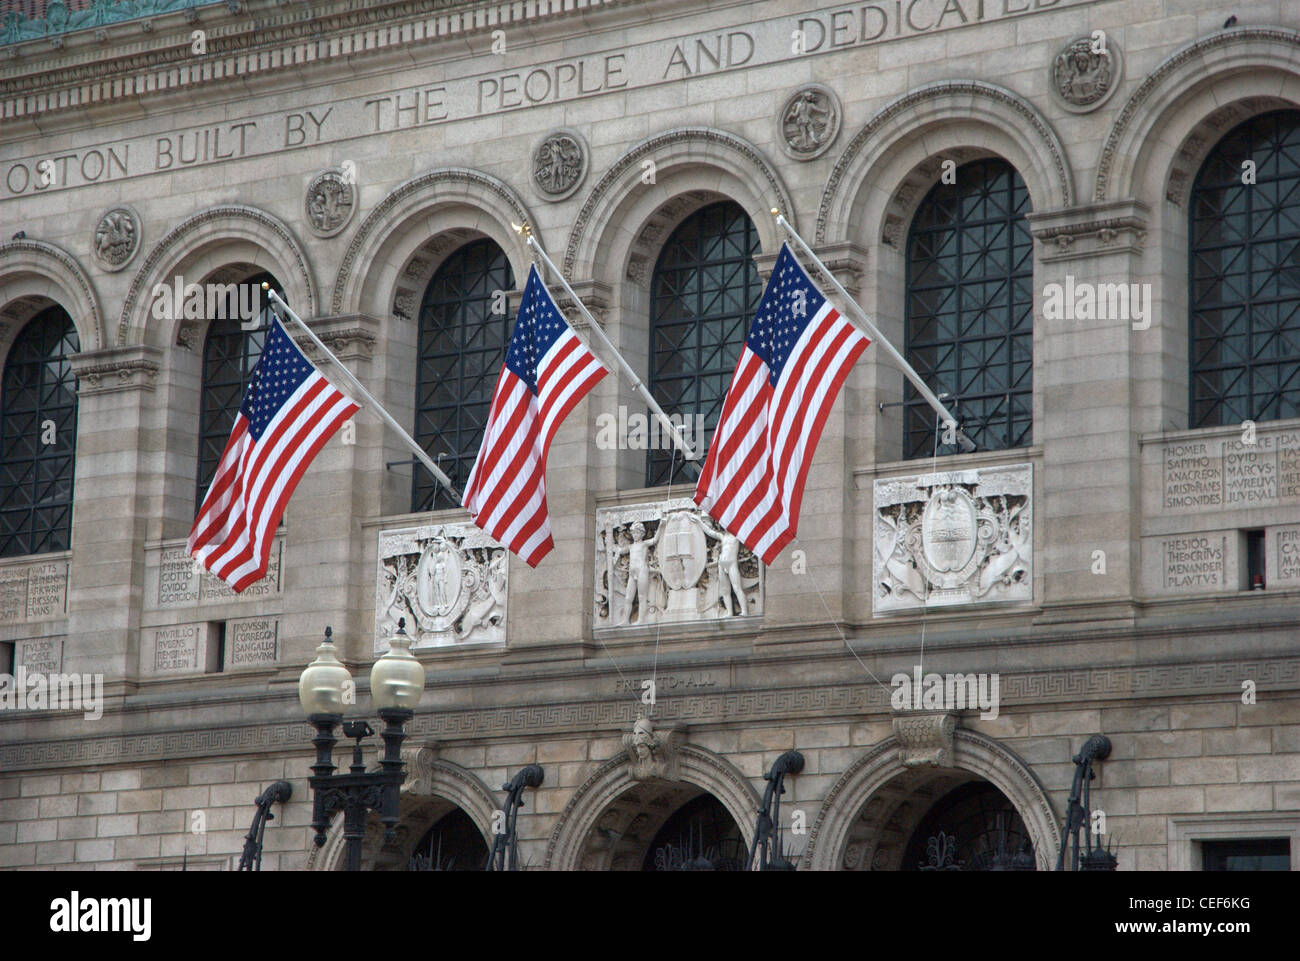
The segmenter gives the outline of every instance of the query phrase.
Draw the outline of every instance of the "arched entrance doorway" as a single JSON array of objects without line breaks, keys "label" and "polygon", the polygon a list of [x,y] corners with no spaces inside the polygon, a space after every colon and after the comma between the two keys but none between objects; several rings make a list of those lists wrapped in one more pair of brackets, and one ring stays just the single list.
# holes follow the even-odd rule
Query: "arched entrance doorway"
[{"label": "arched entrance doorway", "polygon": [[461,808],[456,808],[437,820],[415,845],[408,859],[407,870],[422,871],[482,871],[486,865],[489,849],[475,822]]},{"label": "arched entrance doorway", "polygon": [[973,780],[950,791],[934,803],[915,828],[902,856],[900,870],[958,870],[967,871],[1036,870],[1033,846],[1024,822],[1012,803],[994,785],[982,780]]},{"label": "arched entrance doorway", "polygon": [[[627,753],[621,753],[603,764],[575,792],[556,823],[548,844],[545,867],[551,870],[619,871],[662,870],[726,870],[746,857],[753,835],[755,814],[761,801],[748,780],[729,761],[699,746],[684,743],[677,748],[672,778],[636,779]],[[681,867],[692,860],[694,867]]]},{"label": "arched entrance doorway", "polygon": [[1031,858],[1035,870],[1051,870],[1060,842],[1059,824],[1047,794],[1031,769],[1011,750],[985,735],[957,728],[939,757],[940,764],[918,762],[895,734],[871,748],[849,767],[828,793],[814,825],[802,865],[817,870],[1028,870]]}]

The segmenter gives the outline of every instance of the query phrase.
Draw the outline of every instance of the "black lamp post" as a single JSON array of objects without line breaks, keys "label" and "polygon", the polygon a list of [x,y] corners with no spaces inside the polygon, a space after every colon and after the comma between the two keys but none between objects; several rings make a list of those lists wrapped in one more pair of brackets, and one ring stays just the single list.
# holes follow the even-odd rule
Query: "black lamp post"
[{"label": "black lamp post", "polygon": [[[1095,779],[1093,764],[1109,757],[1112,747],[1111,742],[1103,735],[1098,734],[1089,738],[1073,759],[1076,769],[1072,785],[1056,868],[1057,872],[1065,870],[1067,849],[1070,853],[1070,868],[1076,871],[1116,871],[1118,864],[1118,858],[1104,847],[1094,847],[1091,829],[1091,781]],[[1084,849],[1081,853],[1080,833],[1084,835]]]},{"label": "black lamp post", "polygon": [[[380,813],[386,841],[393,840],[399,817],[400,789],[406,775],[400,753],[406,727],[424,689],[424,669],[409,651],[410,638],[405,634],[403,618],[395,635],[389,638],[390,648],[372,667],[370,682],[372,700],[383,723],[384,752],[379,772],[366,772],[362,754],[363,739],[376,733],[365,720],[343,721],[344,706],[355,703],[355,685],[348,670],[337,660],[330,627],[325,629],[325,641],[317,648],[317,658],[304,670],[299,683],[300,703],[317,733],[312,739],[318,753],[309,782],[313,791],[313,825],[316,847],[323,846],[331,819],[336,812],[343,811],[347,871],[359,871],[366,816],[372,810]],[[336,774],[332,756],[337,739],[333,730],[342,723],[343,736],[355,740],[352,763],[347,774]]]}]

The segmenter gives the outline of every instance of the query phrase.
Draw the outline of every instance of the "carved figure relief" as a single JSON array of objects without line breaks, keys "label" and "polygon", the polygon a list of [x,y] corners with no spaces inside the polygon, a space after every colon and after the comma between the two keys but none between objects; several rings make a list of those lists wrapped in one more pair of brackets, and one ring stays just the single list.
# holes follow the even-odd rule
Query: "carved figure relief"
[{"label": "carved figure relief", "polygon": [[839,130],[841,114],[839,102],[832,90],[820,84],[810,84],[801,87],[788,98],[781,109],[778,124],[781,144],[789,155],[800,160],[811,160],[823,153],[833,142]]},{"label": "carved figure relief", "polygon": [[558,201],[572,194],[581,182],[586,172],[587,154],[583,140],[576,132],[564,128],[547,134],[534,150],[532,166],[533,180],[544,198]]},{"label": "carved figure relief", "polygon": [[877,614],[916,608],[998,601],[1032,601],[1032,466],[1028,464],[877,480],[874,485],[873,612]]},{"label": "carved figure relief", "polygon": [[678,747],[685,734],[680,727],[674,726],[660,734],[654,731],[652,724],[645,714],[638,714],[631,731],[623,735],[623,744],[632,767],[632,779],[639,781],[659,779],[678,780]]},{"label": "carved figure relief", "polygon": [[131,261],[140,246],[141,234],[139,218],[130,209],[119,207],[107,211],[97,223],[92,239],[92,254],[101,268],[111,272],[121,270]]},{"label": "carved figure relief", "polygon": [[666,502],[597,510],[595,628],[634,627],[664,622],[708,620],[762,614],[762,563],[746,548],[685,497]]},{"label": "carved figure relief", "polygon": [[1087,112],[1098,108],[1112,95],[1119,84],[1121,63],[1119,49],[1111,37],[1103,35],[1099,37],[1090,35],[1073,40],[1058,54],[1053,63],[1051,74],[1051,87],[1063,105],[1074,113]]},{"label": "carved figure relief", "polygon": [[308,223],[314,234],[322,238],[335,236],[349,223],[356,209],[356,194],[354,185],[348,181],[340,170],[331,169],[318,174],[310,183],[306,191],[305,205]]},{"label": "carved figure relief", "polygon": [[376,652],[387,650],[387,637],[395,630],[399,618],[405,618],[413,649],[468,643],[504,643],[508,586],[508,559],[506,550],[473,525],[439,525],[380,532],[376,604]]}]

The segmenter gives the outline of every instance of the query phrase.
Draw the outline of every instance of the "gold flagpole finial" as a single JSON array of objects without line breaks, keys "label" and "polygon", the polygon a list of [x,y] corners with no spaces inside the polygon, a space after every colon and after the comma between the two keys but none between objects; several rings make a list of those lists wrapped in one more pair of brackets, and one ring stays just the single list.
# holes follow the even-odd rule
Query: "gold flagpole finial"
[{"label": "gold flagpole finial", "polygon": [[270,291],[270,286],[269,281],[263,281],[261,284],[261,289],[264,291]]},{"label": "gold flagpole finial", "polygon": [[531,225],[526,221],[522,224],[516,224],[512,222],[512,226],[516,231],[527,239],[531,237],[532,233]]}]

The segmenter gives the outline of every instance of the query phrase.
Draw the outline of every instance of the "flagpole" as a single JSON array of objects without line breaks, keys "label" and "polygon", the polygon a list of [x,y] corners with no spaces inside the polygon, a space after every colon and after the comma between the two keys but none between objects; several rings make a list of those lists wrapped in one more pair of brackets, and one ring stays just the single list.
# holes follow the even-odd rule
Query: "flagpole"
[{"label": "flagpole", "polygon": [[957,426],[958,422],[925,383],[921,377],[872,322],[865,312],[849,294],[832,273],[776,208],[770,210],[778,223],[813,262],[834,287],[845,303],[856,316],[861,324],[874,339],[900,366],[905,375],[931,407],[942,417],[945,425],[950,424],[956,429],[956,436],[964,452],[973,452],[977,447]]},{"label": "flagpole", "polygon": [[632,368],[610,341],[599,324],[534,237],[529,225],[511,225],[526,237],[528,243],[541,258],[576,304],[604,345],[617,360],[622,370],[631,381],[633,386],[649,406],[663,426],[669,433],[687,461],[695,461],[699,456],[684,439]]},{"label": "flagpole", "polygon": [[326,346],[309,327],[270,286],[268,282],[263,282],[262,287],[277,314],[282,310],[303,330],[317,348],[332,362],[352,388],[369,404],[371,409],[410,447],[416,457],[451,494],[459,505],[463,496],[456,490],[448,476],[433,462],[425,451],[369,392]]}]

